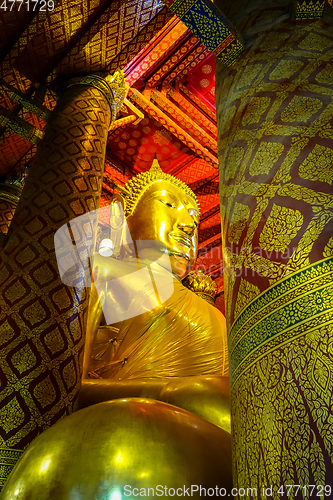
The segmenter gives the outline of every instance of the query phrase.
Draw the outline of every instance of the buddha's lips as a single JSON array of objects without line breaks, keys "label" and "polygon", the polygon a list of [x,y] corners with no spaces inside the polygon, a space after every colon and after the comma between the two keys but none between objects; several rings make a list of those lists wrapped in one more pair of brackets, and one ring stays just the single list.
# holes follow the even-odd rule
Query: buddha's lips
[{"label": "buddha's lips", "polygon": [[192,239],[185,236],[182,234],[175,233],[171,233],[170,235],[173,239],[187,247],[190,248],[192,247]]}]

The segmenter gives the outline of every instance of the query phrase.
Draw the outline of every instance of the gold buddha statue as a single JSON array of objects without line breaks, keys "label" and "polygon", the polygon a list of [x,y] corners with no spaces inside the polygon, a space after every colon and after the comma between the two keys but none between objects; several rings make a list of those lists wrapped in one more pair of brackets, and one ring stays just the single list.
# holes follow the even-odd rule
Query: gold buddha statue
[{"label": "gold buddha statue", "polygon": [[[94,280],[89,307],[84,364],[84,372],[80,396],[80,408],[103,401],[124,397],[145,397],[166,402],[188,410],[230,432],[230,411],[227,342],[225,318],[213,304],[212,297],[208,295],[208,301],[201,298],[214,289],[214,284],[208,284],[207,276],[199,278],[198,293],[194,293],[192,270],[197,254],[198,241],[199,207],[195,195],[188,186],[173,176],[163,173],[155,159],[150,170],[133,178],[124,188],[124,198],[117,196],[115,202],[122,202],[124,224],[119,224],[121,217],[117,210],[117,225],[111,219],[111,238],[119,243],[119,227],[122,233],[123,245],[110,256],[104,256],[96,253],[92,266]],[[186,276],[189,285],[187,289],[182,282]]]},{"label": "gold buddha statue", "polygon": [[[231,488],[231,457],[230,434],[224,430],[229,417],[227,392],[228,378],[219,376],[227,372],[226,336],[224,319],[219,311],[184,287],[181,282],[193,265],[197,250],[198,203],[187,186],[162,172],[155,163],[153,169],[129,182],[124,207],[127,222],[121,230],[125,237],[117,258],[96,254],[92,266],[94,281],[88,319],[85,358],[85,368],[87,373],[92,349],[103,313],[107,324],[120,331],[117,348],[105,375],[113,378],[83,381],[81,395],[81,407],[90,406],[67,416],[74,406],[78,394],[75,376],[69,367],[65,378],[58,376],[61,365],[68,367],[66,357],[80,364],[81,345],[75,348],[72,339],[65,351],[47,363],[47,376],[55,376],[59,387],[53,393],[43,379],[34,394],[39,402],[34,405],[27,386],[42,378],[37,359],[33,371],[24,369],[30,354],[27,349],[17,363],[23,374],[15,388],[16,394],[28,398],[23,422],[14,405],[7,410],[11,419],[4,456],[15,462],[11,452],[22,450],[26,431],[29,439],[49,427],[31,442],[14,469],[1,494],[2,500],[37,498],[41,500],[56,500],[63,498],[120,500],[127,485],[147,487],[164,484],[186,490],[192,485],[196,488],[194,498],[201,496],[198,487]],[[68,110],[73,114],[74,91],[57,107],[41,145],[47,144],[37,155],[30,186],[36,186],[49,166],[47,159],[59,149],[57,135],[72,126]],[[66,320],[76,313],[83,324],[85,316],[85,297],[75,298],[79,285],[73,284],[72,303],[65,308]],[[31,331],[19,316],[16,331],[22,330],[22,335],[33,334],[37,347],[41,348],[42,331],[39,325]],[[72,203],[72,192],[57,195],[59,213]],[[63,170],[66,177],[87,174],[77,159],[77,170]],[[52,167],[57,183],[63,165],[55,159]],[[33,282],[29,274],[29,286],[34,293],[41,291],[38,277]],[[37,228],[44,208],[36,209],[32,220]],[[59,321],[59,315],[53,313],[51,340]],[[68,325],[68,338],[82,329]],[[96,107],[96,91],[86,102]],[[57,277],[57,285],[62,292],[67,284]],[[41,270],[46,258],[44,253],[38,263]],[[68,166],[76,163],[68,152]],[[86,81],[82,96],[89,97]],[[40,192],[44,193],[46,180],[40,183]],[[192,413],[196,413],[217,425],[207,422]],[[25,212],[17,211],[16,218],[20,219]],[[10,383],[15,371],[8,371]],[[54,406],[47,404],[53,396],[55,400]],[[68,216],[59,219],[68,225]],[[11,335],[12,327],[8,322],[7,332]],[[39,247],[39,235],[33,242]],[[27,247],[23,247],[22,255],[27,255]],[[82,205],[91,211],[89,202]],[[72,267],[73,260],[69,254],[68,261]],[[76,140],[82,146],[82,136]],[[80,104],[81,94],[76,99]]]},{"label": "gold buddha statue", "polygon": [[[198,241],[199,208],[195,195],[188,186],[176,178],[163,172],[155,159],[150,170],[133,178],[125,187],[124,213],[126,217],[126,223],[121,254],[118,258],[96,254],[93,263],[94,288],[91,297],[87,334],[84,372],[103,378],[120,380],[144,378],[208,375],[228,375],[227,344],[225,318],[219,310],[184,286],[181,281],[190,273],[197,255]],[[109,345],[108,360],[99,355],[101,362],[95,363],[91,356],[97,342],[101,346]],[[99,328],[100,324],[112,322],[112,318],[119,320],[116,325]]]},{"label": "gold buddha statue", "polygon": [[[119,226],[124,239],[117,257],[105,256],[108,252],[96,253],[92,264],[93,286],[91,296],[86,342],[85,367],[87,373],[96,338],[108,329],[118,332],[112,359],[107,362],[103,359],[100,379],[83,380],[80,396],[81,410],[63,419],[41,434],[30,446],[17,465],[3,491],[3,500],[14,498],[50,500],[64,498],[113,500],[145,494],[149,486],[151,492],[165,485],[164,497],[177,490],[199,499],[202,490],[218,496],[225,495],[232,487],[229,397],[227,372],[228,368],[226,330],[224,317],[217,308],[184,286],[181,281],[191,272],[197,254],[198,240],[199,207],[193,192],[179,180],[162,172],[155,160],[151,170],[134,178],[126,187],[127,194],[124,204],[125,224]],[[113,318],[118,322],[99,329],[102,320],[110,324]],[[200,294],[206,291],[207,279],[200,289]]]}]

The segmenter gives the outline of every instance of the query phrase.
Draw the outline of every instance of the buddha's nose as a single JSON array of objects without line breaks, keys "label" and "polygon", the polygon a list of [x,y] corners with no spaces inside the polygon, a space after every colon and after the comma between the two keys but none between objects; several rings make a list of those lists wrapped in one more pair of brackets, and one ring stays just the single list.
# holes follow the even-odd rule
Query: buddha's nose
[{"label": "buddha's nose", "polygon": [[183,205],[179,210],[178,215],[178,219],[177,224],[178,228],[184,232],[187,236],[191,237],[194,235],[195,231],[198,226],[197,222],[195,221],[193,217],[189,212],[187,208]]},{"label": "buddha's nose", "polygon": [[178,227],[185,233],[189,236],[193,236],[194,233],[196,229],[197,225],[193,220],[192,217],[189,216],[189,220],[187,221],[184,220],[179,222]]}]

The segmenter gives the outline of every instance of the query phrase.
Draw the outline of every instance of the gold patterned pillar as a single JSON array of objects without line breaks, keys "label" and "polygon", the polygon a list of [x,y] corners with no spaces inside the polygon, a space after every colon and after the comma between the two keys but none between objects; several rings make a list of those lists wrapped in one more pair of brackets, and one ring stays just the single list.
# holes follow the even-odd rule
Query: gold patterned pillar
[{"label": "gold patterned pillar", "polygon": [[27,173],[26,169],[21,175],[17,175],[13,177],[9,176],[2,181],[4,182],[0,182],[0,231],[3,235],[7,233],[22,191]]},{"label": "gold patterned pillar", "polygon": [[333,485],[333,226],[333,86],[332,73],[333,43],[332,26],[321,21],[296,23],[289,18],[268,29],[257,29],[256,23],[275,17],[267,11],[260,18],[253,16],[244,27],[254,26],[250,46],[231,68],[224,68],[217,62],[217,101],[222,228],[224,252],[226,312],[228,331],[233,433],[234,487],[255,488],[257,493],[254,498],[283,498],[294,498],[294,485],[300,485],[303,498],[309,498],[308,485],[315,485],[315,494],[323,492],[324,485]]},{"label": "gold patterned pillar", "polygon": [[68,287],[63,284],[59,275],[54,246],[54,235],[57,229],[80,215],[98,208],[102,184],[107,137],[108,130],[124,97],[125,90],[123,75],[104,78],[94,76],[72,80],[60,99],[46,126],[44,139],[40,143],[9,230],[7,243],[1,254],[0,279],[0,376],[1,386],[0,399],[1,405],[0,442],[1,486],[19,454],[39,433],[75,409],[81,376],[84,341],[84,327],[89,289]]}]

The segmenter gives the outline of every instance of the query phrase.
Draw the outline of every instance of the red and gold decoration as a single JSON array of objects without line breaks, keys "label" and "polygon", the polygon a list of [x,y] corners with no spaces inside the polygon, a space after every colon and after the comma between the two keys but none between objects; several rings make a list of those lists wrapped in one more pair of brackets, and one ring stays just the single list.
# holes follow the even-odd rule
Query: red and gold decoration
[{"label": "red and gold decoration", "polygon": [[230,66],[244,50],[244,45],[236,34],[228,19],[213,3],[208,0],[166,0],[165,2],[168,6],[181,20],[202,42],[215,56],[228,66]]},{"label": "red and gold decoration", "polygon": [[[324,486],[330,484],[332,467],[332,406],[331,402],[333,358],[332,348],[333,288],[332,234],[333,230],[332,195],[333,122],[331,106],[333,91],[329,68],[333,52],[333,38],[330,28],[320,21],[296,25],[288,20],[260,33],[244,57],[226,72],[220,65],[217,74],[218,128],[220,152],[219,160],[221,180],[222,242],[224,249],[224,265],[226,312],[228,331],[233,433],[234,482],[237,487],[271,485],[276,494],[278,487],[292,484]],[[292,49],[282,41],[293,39]]]},{"label": "red and gold decoration", "polygon": [[0,184],[0,232],[2,235],[7,234],[13,216],[25,183],[25,179],[27,175],[27,168],[21,174],[13,176],[8,175]]},{"label": "red and gold decoration", "polygon": [[[53,244],[54,231],[71,219],[112,202],[134,175],[148,171],[156,154],[162,170],[188,185],[200,203],[201,221],[198,230],[198,256],[194,269],[205,289],[210,276],[217,287],[216,307],[226,314],[229,337],[233,413],[234,487],[257,487],[257,498],[268,498],[262,487],[317,484],[317,489],[331,483],[332,453],[331,355],[332,289],[332,63],[332,0],[292,0],[267,2],[234,0],[96,0],[47,0],[45,10],[31,2],[5,2],[0,5],[0,232],[0,281],[1,415],[5,415],[0,433],[2,484],[26,445],[47,427],[77,409],[89,290],[66,287],[59,278]],[[216,382],[175,377],[171,385],[149,380],[149,366],[146,380],[91,380],[86,405],[114,397],[152,397],[184,408],[216,424],[220,417],[230,425],[225,379]],[[117,325],[101,325],[113,357],[121,342]],[[122,69],[129,87],[110,88],[103,79]],[[102,212],[99,219],[98,238],[110,231],[110,221]],[[30,171],[23,194],[10,179],[19,179],[26,168]],[[62,467],[59,461],[50,467],[57,478]],[[134,405],[127,415],[130,423],[133,413],[145,414]],[[162,410],[159,417],[163,424],[168,420]],[[169,437],[160,440],[169,449]],[[64,90],[68,81],[79,83]],[[118,99],[117,120],[113,102]],[[109,500],[113,485],[106,493]]]},{"label": "red and gold decoration", "polygon": [[213,280],[210,275],[205,275],[202,270],[199,269],[197,272],[191,271],[187,277],[183,280],[183,284],[197,295],[205,300],[211,304],[214,305],[218,289],[216,284]]},{"label": "red and gold decoration", "polygon": [[[54,232],[62,225],[80,214],[98,208],[102,184],[107,133],[111,120],[115,119],[117,106],[113,98],[116,89],[119,96],[124,92],[124,82],[120,75],[115,75],[111,81],[119,86],[111,88],[107,81],[92,77],[82,85],[77,81],[71,84],[61,97],[45,131],[45,139],[41,143],[30,171],[8,232],[6,244],[1,253],[1,306],[0,311],[1,339],[1,403],[2,425],[0,430],[1,446],[7,466],[9,452],[15,454],[17,450],[22,450],[40,433],[62,417],[71,413],[75,409],[82,370],[84,328],[88,299],[87,290],[66,287],[60,280],[54,246]],[[6,475],[1,477],[1,484],[5,479]]]},{"label": "red and gold decoration", "polygon": [[325,0],[293,0],[294,14],[296,20],[319,19],[322,17],[324,9],[326,2]]}]

